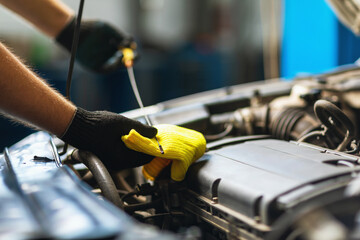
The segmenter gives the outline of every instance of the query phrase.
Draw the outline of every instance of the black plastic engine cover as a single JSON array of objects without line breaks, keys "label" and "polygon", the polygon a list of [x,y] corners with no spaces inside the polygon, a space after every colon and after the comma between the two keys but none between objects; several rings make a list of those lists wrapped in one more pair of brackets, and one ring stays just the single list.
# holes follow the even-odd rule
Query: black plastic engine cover
[{"label": "black plastic engine cover", "polygon": [[299,199],[307,199],[320,194],[324,195],[324,189],[334,185],[334,181],[341,179],[347,182],[351,180],[351,174],[355,169],[335,164],[341,160],[350,162],[355,160],[353,156],[324,149],[311,145],[269,139],[263,140],[250,141],[207,152],[201,159],[192,166],[188,172],[186,180],[189,188],[196,193],[211,200],[214,194],[213,185],[217,179],[221,179],[217,189],[218,204],[251,218],[260,218],[263,223],[270,224],[269,212],[279,211],[280,205],[294,206]]}]

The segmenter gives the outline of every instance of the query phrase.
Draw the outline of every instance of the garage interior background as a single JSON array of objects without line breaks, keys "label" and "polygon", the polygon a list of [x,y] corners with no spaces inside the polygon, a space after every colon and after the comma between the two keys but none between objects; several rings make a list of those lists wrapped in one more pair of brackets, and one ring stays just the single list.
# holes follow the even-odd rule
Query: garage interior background
[{"label": "garage interior background", "polygon": [[[360,40],[338,22],[324,0],[306,0],[300,1],[284,0],[119,0],[85,0],[84,18],[96,18],[108,21],[122,30],[134,36],[139,44],[141,58],[135,66],[135,73],[144,104],[148,105],[189,94],[241,83],[276,77],[293,78],[293,76],[326,71],[340,65],[354,62],[360,55]],[[0,8],[0,39],[53,86],[64,93],[68,67],[69,55],[40,33],[5,9]],[[107,110],[115,112],[123,112],[137,107],[125,70],[121,69],[111,74],[101,75],[90,73],[77,64],[74,72],[72,88],[72,99],[77,105],[90,110]],[[11,145],[33,131],[10,122],[5,119],[0,119],[0,149]],[[79,1],[64,0],[64,2],[77,11]]]}]

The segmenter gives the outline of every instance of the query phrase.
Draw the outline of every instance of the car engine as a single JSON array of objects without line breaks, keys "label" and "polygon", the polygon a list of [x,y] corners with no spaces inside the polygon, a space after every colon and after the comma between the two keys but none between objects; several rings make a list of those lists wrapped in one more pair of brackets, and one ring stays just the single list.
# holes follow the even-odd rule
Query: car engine
[{"label": "car engine", "polygon": [[[35,133],[6,150],[0,159],[0,175],[3,182],[0,192],[0,198],[3,204],[0,208],[0,234],[13,239],[35,239],[39,238],[70,239],[96,238],[132,239],[360,239],[360,203],[359,152],[360,82],[360,67],[356,65],[342,67],[331,72],[299,78],[289,81],[276,79],[238,85],[196,94],[160,103],[144,109],[154,124],[175,124],[202,132],[207,140],[207,152],[190,167],[183,182],[170,181],[169,169],[165,169],[154,182],[145,182],[140,169],[129,169],[114,173],[105,168],[97,157],[90,153],[71,148],[59,156],[63,142],[42,132]],[[129,117],[145,122],[142,110],[136,109],[122,114]]]}]

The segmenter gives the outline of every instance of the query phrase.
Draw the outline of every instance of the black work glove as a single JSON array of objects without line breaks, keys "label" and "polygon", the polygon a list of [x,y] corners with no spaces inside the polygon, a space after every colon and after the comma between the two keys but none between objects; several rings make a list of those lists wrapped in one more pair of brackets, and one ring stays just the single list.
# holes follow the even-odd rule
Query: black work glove
[{"label": "black work glove", "polygon": [[[82,21],[80,29],[78,46],[77,50],[76,59],[84,66],[96,72],[109,72],[118,68],[122,63],[121,59],[122,57],[121,51],[117,51],[121,48],[136,48],[136,44],[132,37],[127,36],[116,29],[116,28],[105,22],[97,20],[89,20],[85,21]],[[58,35],[56,38],[57,42],[70,52],[71,50],[76,22],[74,18]]]},{"label": "black work glove", "polygon": [[61,138],[62,140],[79,149],[89,151],[95,154],[104,164],[110,171],[113,171],[140,166],[150,162],[154,157],[146,154],[134,151],[126,147],[122,141],[120,136],[127,135],[131,129],[134,129],[142,135],[149,138],[155,137],[157,133],[157,129],[143,124],[139,122],[111,112],[103,111],[97,111],[93,112],[78,108],[72,122],[66,132]]}]

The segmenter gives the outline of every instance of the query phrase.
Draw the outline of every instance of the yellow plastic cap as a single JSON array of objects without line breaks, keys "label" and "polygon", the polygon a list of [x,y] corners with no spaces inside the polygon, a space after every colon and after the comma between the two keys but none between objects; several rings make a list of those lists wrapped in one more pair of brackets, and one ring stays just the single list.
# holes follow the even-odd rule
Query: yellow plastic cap
[{"label": "yellow plastic cap", "polygon": [[122,48],[123,58],[122,60],[123,62],[126,67],[131,67],[133,64],[135,56],[134,51],[133,49],[129,48],[124,48],[123,50]]}]

